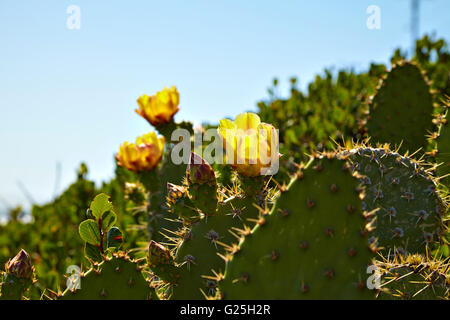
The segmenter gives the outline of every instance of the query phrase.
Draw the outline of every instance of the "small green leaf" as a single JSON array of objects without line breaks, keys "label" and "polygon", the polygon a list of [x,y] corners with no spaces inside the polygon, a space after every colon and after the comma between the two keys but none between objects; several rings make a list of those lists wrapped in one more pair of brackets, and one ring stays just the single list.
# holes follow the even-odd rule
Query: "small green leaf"
[{"label": "small green leaf", "polygon": [[98,219],[99,218],[106,212],[109,211],[113,211],[113,206],[111,202],[109,200],[109,196],[103,193],[98,195],[97,195],[92,202],[90,206],[90,208],[94,217]]},{"label": "small green leaf", "polygon": [[117,217],[115,213],[111,211],[106,211],[102,216],[102,230],[103,232],[107,232],[115,223],[117,219]]},{"label": "small green leaf", "polygon": [[88,243],[99,246],[100,244],[100,233],[98,223],[91,219],[89,219],[82,222],[79,227],[79,233],[82,239]]},{"label": "small green leaf", "polygon": [[86,243],[85,251],[86,257],[94,261],[95,262],[101,262],[103,259],[101,253],[101,251],[95,246],[88,243]]},{"label": "small green leaf", "polygon": [[123,238],[122,233],[117,227],[112,227],[108,232],[107,234],[107,238],[108,248],[112,247],[116,247],[116,248],[120,247],[123,242]]}]

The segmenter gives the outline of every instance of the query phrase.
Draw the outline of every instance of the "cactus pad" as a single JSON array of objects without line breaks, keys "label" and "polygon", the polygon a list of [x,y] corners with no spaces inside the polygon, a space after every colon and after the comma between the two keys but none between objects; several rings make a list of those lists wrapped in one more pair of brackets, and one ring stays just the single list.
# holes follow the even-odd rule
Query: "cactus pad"
[{"label": "cactus pad", "polygon": [[242,240],[238,251],[229,256],[225,274],[219,283],[220,295],[226,299],[367,299],[374,296],[373,292],[365,288],[366,270],[375,248],[369,249],[366,222],[362,213],[362,204],[358,187],[358,180],[352,176],[346,162],[335,159],[322,158],[317,160],[294,179],[277,200],[270,214],[255,227],[253,231]]},{"label": "cactus pad", "polygon": [[[446,188],[450,188],[450,125],[448,122],[449,116],[447,110],[447,113],[440,128],[439,133],[437,140],[438,153],[437,154],[437,163],[440,164],[437,170],[440,177],[443,177],[440,182],[448,187]],[[450,102],[447,103],[450,105]]]},{"label": "cactus pad", "polygon": [[386,252],[396,250],[414,253],[425,253],[428,245],[440,237],[442,222],[441,216],[443,203],[436,192],[436,185],[432,178],[417,161],[389,150],[381,148],[375,149],[362,146],[349,151],[343,151],[340,155],[349,155],[352,162],[352,167],[365,177],[360,180],[366,186],[366,197],[364,201],[365,209],[369,212],[378,209],[375,213],[376,217],[374,223],[375,229],[372,235],[378,242],[380,249],[384,248]]},{"label": "cactus pad", "polygon": [[125,257],[118,256],[103,262],[97,268],[93,268],[81,275],[80,284],[81,288],[77,290],[72,291],[67,288],[60,299],[67,300],[136,300],[157,299],[154,289],[150,287],[150,285],[144,278],[140,267],[134,262]]},{"label": "cactus pad", "polygon": [[405,258],[401,257],[398,260],[397,256],[393,261],[378,262],[377,265],[381,274],[381,289],[378,298],[383,299],[423,300],[450,299],[450,271],[449,266],[442,261],[431,261],[426,259],[419,255],[411,255]]},{"label": "cactus pad", "polygon": [[370,105],[370,114],[367,123],[368,134],[373,138],[372,142],[389,143],[398,145],[402,142],[402,150],[413,152],[426,145],[426,135],[433,130],[432,120],[433,108],[433,99],[430,91],[430,87],[427,81],[422,74],[420,69],[415,64],[408,62],[400,62],[398,65],[394,66],[380,86]]},{"label": "cactus pad", "polygon": [[258,209],[254,207],[251,198],[245,198],[238,196],[224,203],[219,203],[217,213],[212,216],[206,216],[200,221],[194,224],[177,250],[176,255],[176,261],[180,268],[178,282],[173,288],[172,299],[203,299],[204,295],[214,295],[216,291],[217,283],[212,279],[202,277],[211,273],[211,269],[224,271],[225,267],[225,262],[218,254],[225,254],[226,247],[232,247],[234,242],[236,246],[239,240],[233,233],[238,233],[237,229],[244,229],[244,224],[249,225],[253,223],[247,219],[256,219],[259,214]]}]

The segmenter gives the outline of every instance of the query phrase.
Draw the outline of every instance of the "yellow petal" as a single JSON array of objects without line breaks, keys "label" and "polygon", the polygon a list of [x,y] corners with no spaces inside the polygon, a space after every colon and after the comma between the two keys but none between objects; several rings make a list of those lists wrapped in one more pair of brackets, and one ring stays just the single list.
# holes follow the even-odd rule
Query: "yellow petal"
[{"label": "yellow petal", "polygon": [[153,125],[156,126],[170,122],[173,117],[179,110],[178,106],[179,104],[179,94],[175,86],[173,86],[169,89],[164,86],[164,89],[151,96],[143,95],[139,97],[137,101],[139,108],[136,112],[143,117]]},{"label": "yellow petal", "polygon": [[158,139],[158,143],[159,149],[161,152],[161,154],[164,149],[165,141],[165,140],[164,136],[159,136]]},{"label": "yellow petal", "polygon": [[141,110],[145,110],[148,103],[150,99],[149,95],[143,94],[137,100],[138,105]]},{"label": "yellow petal", "polygon": [[178,107],[179,103],[179,92],[178,92],[176,87],[174,86],[173,85],[170,89],[171,100],[175,110]]},{"label": "yellow petal", "polygon": [[232,130],[236,129],[236,126],[234,122],[228,119],[222,119],[221,121],[220,119],[220,124],[219,126],[220,132],[224,132],[222,130],[232,129]]},{"label": "yellow petal", "polygon": [[137,145],[144,144],[153,144],[157,143],[157,138],[156,133],[152,131],[142,135],[136,138],[136,143]]},{"label": "yellow petal", "polygon": [[235,135],[236,126],[234,122],[228,119],[222,119],[221,121],[220,119],[220,124],[218,128],[218,131],[221,136],[222,137],[224,142],[226,141],[226,137],[234,137]]},{"label": "yellow petal", "polygon": [[245,131],[249,129],[253,129],[256,130],[261,122],[259,117],[257,114],[253,113],[242,113],[237,116],[235,120],[236,127]]},{"label": "yellow petal", "polygon": [[243,163],[248,164],[257,164],[259,156],[258,153],[258,138],[256,134],[250,135],[241,135],[237,137],[237,153],[238,165]]},{"label": "yellow petal", "polygon": [[[218,132],[221,137],[222,137],[223,145],[226,151],[226,155],[230,158],[229,160],[231,161],[234,157],[236,146],[236,127],[233,121],[232,121],[228,119],[222,119],[218,128]],[[225,163],[229,162],[227,159]]]}]

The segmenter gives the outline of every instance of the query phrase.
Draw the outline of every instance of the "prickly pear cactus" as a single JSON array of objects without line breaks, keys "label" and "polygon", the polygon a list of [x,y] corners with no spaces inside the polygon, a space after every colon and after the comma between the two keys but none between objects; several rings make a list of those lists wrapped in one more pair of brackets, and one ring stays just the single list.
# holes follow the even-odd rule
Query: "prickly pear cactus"
[{"label": "prickly pear cactus", "polygon": [[148,264],[153,273],[159,277],[163,281],[168,284],[172,284],[177,283],[180,276],[178,268],[175,266],[172,251],[168,248],[152,240],[151,240],[149,244],[147,254],[147,258]]},{"label": "prickly pear cactus", "polygon": [[124,255],[117,255],[111,259],[109,259],[94,267],[85,273],[80,275],[79,282],[80,287],[77,290],[75,282],[73,291],[67,288],[60,298],[64,300],[136,300],[157,299],[154,289],[150,287],[150,285],[145,279],[141,271],[142,267],[137,264]]},{"label": "prickly pear cactus", "polygon": [[[449,117],[448,111],[442,122],[439,130],[439,134],[437,138],[437,145],[438,151],[436,160],[439,165],[437,169],[437,174],[441,177],[440,182],[450,188],[450,125],[448,122]],[[450,106],[450,99],[448,103],[449,108]]]},{"label": "prickly pear cactus", "polygon": [[183,242],[180,245],[176,252],[176,261],[180,267],[180,277],[178,282],[173,288],[173,292],[172,299],[203,299],[207,295],[215,295],[217,285],[215,280],[203,277],[209,275],[212,268],[223,273],[225,269],[225,263],[223,259],[219,254],[224,255],[227,248],[234,248],[238,242],[238,238],[237,234],[246,228],[245,225],[250,225],[254,224],[250,219],[258,219],[259,210],[252,206],[252,202],[242,198],[236,198],[229,201],[219,203],[217,213],[212,216],[207,216],[200,221],[194,224],[190,230],[186,232]]},{"label": "prickly pear cactus", "polygon": [[[166,188],[168,182],[177,183],[181,183],[185,173],[185,167],[181,165],[177,165],[173,164],[170,158],[166,158],[161,165],[158,172],[154,170],[139,172],[137,176],[140,182],[145,188],[148,193],[148,199],[146,208],[148,221],[147,224],[147,229],[150,240],[161,241],[166,237],[161,233],[165,230],[177,231],[182,226],[179,221],[173,219],[166,204],[167,191]],[[167,153],[171,150],[165,152]]]},{"label": "prickly pear cactus", "polygon": [[432,177],[427,173],[420,163],[410,158],[391,151],[387,148],[371,148],[363,146],[359,146],[351,150],[341,150],[340,155],[348,157],[352,163],[352,167],[364,176],[360,182],[366,186],[366,196],[364,200],[365,210],[372,213],[376,216],[372,238],[385,253],[396,250],[400,252],[425,253],[428,246],[434,241],[439,239],[442,229],[442,223],[443,205],[442,201],[436,192],[436,184]]},{"label": "prickly pear cactus", "polygon": [[374,293],[366,288],[365,278],[367,267],[376,248],[368,243],[369,236],[362,210],[361,191],[358,187],[358,180],[352,175],[346,162],[333,158],[315,159],[313,164],[299,174],[289,185],[287,189],[282,191],[273,208],[270,215],[264,217],[251,233],[247,234],[241,242],[240,247],[227,255],[228,262],[224,276],[218,273],[220,296],[226,299],[366,299],[374,297]]},{"label": "prickly pear cactus", "polygon": [[1,293],[0,300],[21,300],[24,293],[30,287],[34,280],[33,269],[30,258],[26,251],[22,249],[15,257],[7,262],[5,266],[5,270],[1,284]]},{"label": "prickly pear cactus", "polygon": [[413,152],[426,145],[426,135],[433,130],[432,120],[433,108],[433,100],[430,90],[430,86],[418,66],[410,62],[402,61],[396,64],[381,83],[369,107],[369,116],[367,122],[368,133],[372,138],[372,142],[389,143],[398,145],[402,142],[402,150]]},{"label": "prickly pear cactus", "polygon": [[[184,229],[172,235],[167,235],[175,245],[174,251],[170,253],[159,244],[151,243],[149,247],[149,265],[153,272],[160,278],[171,284],[166,295],[174,299],[203,299],[207,296],[215,294],[217,285],[215,280],[207,277],[212,269],[223,272],[225,268],[225,263],[221,255],[225,255],[226,249],[236,247],[239,240],[238,234],[254,225],[270,197],[265,184],[265,178],[242,178],[230,189],[222,187],[217,184],[214,171],[211,166],[200,157],[193,153],[188,166],[185,186],[168,185],[168,194],[167,201],[173,213],[177,215],[183,221]],[[166,257],[162,263],[160,257]]]},{"label": "prickly pear cactus", "polygon": [[427,259],[420,255],[410,255],[406,257],[396,257],[391,261],[378,262],[377,266],[379,270],[381,278],[381,283],[378,299],[424,300],[450,299],[450,267],[442,261],[432,260]]}]

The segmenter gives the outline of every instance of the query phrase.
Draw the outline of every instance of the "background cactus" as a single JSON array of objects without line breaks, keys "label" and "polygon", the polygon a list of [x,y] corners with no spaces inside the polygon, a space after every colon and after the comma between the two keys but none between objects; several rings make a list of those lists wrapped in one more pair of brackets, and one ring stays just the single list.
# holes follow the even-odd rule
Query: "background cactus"
[{"label": "background cactus", "polygon": [[431,85],[417,65],[406,61],[398,61],[380,84],[377,91],[370,104],[370,109],[367,124],[367,129],[369,134],[372,138],[372,142],[387,143],[394,145],[402,145],[402,150],[413,152],[426,146],[426,135],[433,130],[432,118],[434,110],[433,103],[433,98],[430,92],[430,84]]}]

